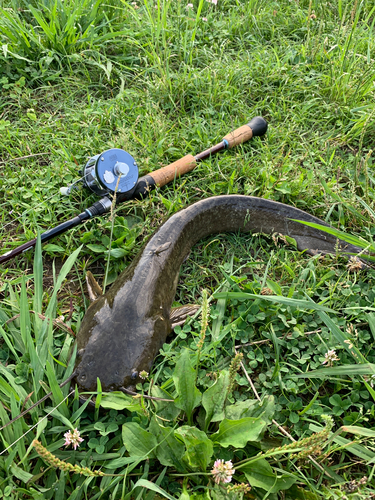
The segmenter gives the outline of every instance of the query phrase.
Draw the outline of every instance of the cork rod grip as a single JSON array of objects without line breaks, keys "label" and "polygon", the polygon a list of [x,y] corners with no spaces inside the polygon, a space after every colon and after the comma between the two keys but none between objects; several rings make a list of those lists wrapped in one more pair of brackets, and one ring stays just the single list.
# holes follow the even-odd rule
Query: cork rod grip
[{"label": "cork rod grip", "polygon": [[250,121],[247,125],[244,125],[233,131],[228,134],[222,139],[228,143],[228,149],[240,144],[249,140],[254,136],[260,136],[264,135],[267,130],[267,123],[262,117],[258,116]]},{"label": "cork rod grip", "polygon": [[247,125],[243,125],[237,129],[227,134],[227,135],[222,139],[227,141],[228,143],[228,148],[230,149],[235,146],[251,139],[253,135],[252,129]]},{"label": "cork rod grip", "polygon": [[174,179],[180,177],[180,176],[193,170],[196,165],[196,161],[193,155],[189,154],[167,166],[157,170],[148,174],[154,179],[155,183],[158,187],[161,187],[172,181]]}]

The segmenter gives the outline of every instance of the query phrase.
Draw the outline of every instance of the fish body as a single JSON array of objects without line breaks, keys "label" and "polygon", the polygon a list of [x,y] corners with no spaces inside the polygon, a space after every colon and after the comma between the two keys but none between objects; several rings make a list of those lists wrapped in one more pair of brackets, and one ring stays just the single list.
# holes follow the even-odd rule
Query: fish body
[{"label": "fish body", "polygon": [[[76,365],[76,382],[82,391],[96,391],[98,377],[104,391],[111,391],[134,385],[141,370],[149,372],[155,357],[171,331],[171,309],[176,290],[180,266],[196,242],[210,234],[236,231],[272,234],[276,232],[295,238],[299,250],[306,250],[310,253],[336,253],[338,240],[332,235],[291,220],[296,219],[326,225],[323,221],[298,209],[275,201],[250,196],[228,195],[208,198],[193,204],[170,217],[154,234],[125,271],[119,276],[110,289],[91,304],[84,317],[77,336],[78,350]],[[338,242],[346,252],[358,253],[360,249],[343,242]]]}]

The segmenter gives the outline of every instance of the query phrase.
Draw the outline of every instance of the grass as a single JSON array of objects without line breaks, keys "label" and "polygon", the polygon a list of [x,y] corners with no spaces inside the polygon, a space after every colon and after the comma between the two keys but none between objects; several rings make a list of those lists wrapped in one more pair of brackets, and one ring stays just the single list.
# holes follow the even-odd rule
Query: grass
[{"label": "grass", "polygon": [[[365,499],[374,497],[374,436],[375,290],[373,270],[355,272],[340,256],[320,258],[302,255],[278,238],[231,234],[210,237],[196,244],[181,271],[175,304],[202,303],[203,289],[209,290],[209,325],[204,337],[199,319],[190,320],[169,337],[153,367],[153,395],[178,401],[174,404],[127,398],[123,395],[98,393],[94,413],[80,404],[77,392],[69,396],[69,386],[57,388],[74,364],[74,339],[88,303],[85,297],[84,274],[88,269],[109,286],[136,255],[143,242],[170,214],[202,198],[227,193],[256,195],[296,206],[330,223],[336,229],[370,242],[374,234],[374,182],[372,152],[374,140],[374,38],[375,8],[370,0],[299,1],[219,0],[217,5],[204,0],[194,1],[192,9],[180,1],[114,0],[105,3],[4,0],[0,2],[0,219],[0,238],[3,253],[84,210],[96,199],[84,190],[74,190],[70,198],[61,197],[58,189],[75,181],[88,157],[115,146],[131,152],[143,175],[188,154],[202,151],[257,114],[269,121],[268,135],[203,161],[191,174],[139,201],[129,201],[116,208],[113,226],[108,217],[92,220],[44,245],[43,252],[28,252],[0,269],[0,419],[4,423],[19,413],[30,393],[29,405],[51,389],[54,397],[1,432],[2,446],[10,449],[0,456],[0,496],[8,499],[29,498],[218,499],[261,498]],[[235,434],[227,444],[221,436],[225,425],[239,419],[241,407],[246,419],[264,419],[263,433],[251,435],[245,443]],[[250,483],[252,490],[228,491],[214,483],[210,472],[216,459],[232,460],[237,471],[231,484]],[[62,465],[48,466],[31,445],[36,438],[59,460],[116,476],[97,477],[70,472]],[[76,451],[64,447],[63,434],[77,426],[85,440]],[[323,432],[321,414],[332,416],[335,426],[320,436],[322,450],[315,448],[316,433]],[[210,395],[224,393],[223,414],[207,405]],[[294,439],[318,464],[286,448]],[[332,349],[338,358],[331,367],[321,366]],[[236,353],[243,353],[243,367],[232,368]],[[112,254],[106,276],[106,253],[112,240]],[[137,392],[151,390],[148,379]],[[248,377],[264,404],[260,407]],[[315,302],[335,312],[316,310]]]}]

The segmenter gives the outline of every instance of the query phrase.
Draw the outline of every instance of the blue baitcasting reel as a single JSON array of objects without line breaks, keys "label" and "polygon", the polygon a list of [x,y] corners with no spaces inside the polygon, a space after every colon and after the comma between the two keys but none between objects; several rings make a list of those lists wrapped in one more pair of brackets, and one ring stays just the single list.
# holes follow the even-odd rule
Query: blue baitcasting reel
[{"label": "blue baitcasting reel", "polygon": [[106,151],[89,159],[83,170],[84,183],[91,191],[100,196],[108,194],[114,194],[115,191],[123,195],[127,193],[130,199],[137,185],[138,177],[138,169],[137,164],[133,157],[128,153],[121,149],[114,148]]},{"label": "blue baitcasting reel", "polygon": [[[137,164],[134,158],[128,153],[122,149],[114,148],[105,151],[98,155],[91,157],[83,168],[82,172],[83,184],[98,196],[113,195],[115,192],[121,194],[122,201],[131,198],[136,188],[139,174]],[[73,186],[61,188],[60,193],[69,195]]]}]

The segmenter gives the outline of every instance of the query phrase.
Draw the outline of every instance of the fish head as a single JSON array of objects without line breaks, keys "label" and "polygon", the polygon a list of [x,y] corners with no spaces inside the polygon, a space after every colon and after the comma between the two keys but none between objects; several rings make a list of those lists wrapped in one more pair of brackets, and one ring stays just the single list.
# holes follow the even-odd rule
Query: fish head
[{"label": "fish head", "polygon": [[96,391],[98,386],[97,382],[99,378],[103,391],[114,391],[119,390],[123,387],[128,388],[141,381],[139,374],[143,371],[149,372],[153,361],[170,330],[169,316],[164,318],[160,313],[155,315],[143,315],[134,307],[129,307],[123,302],[121,310],[107,303],[104,296],[92,304],[87,311],[77,336],[78,348],[75,370],[76,374],[75,380],[80,391],[85,392],[91,392]]}]

